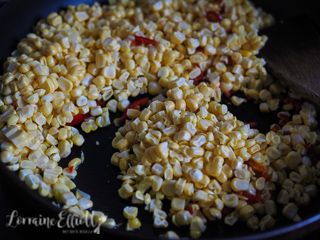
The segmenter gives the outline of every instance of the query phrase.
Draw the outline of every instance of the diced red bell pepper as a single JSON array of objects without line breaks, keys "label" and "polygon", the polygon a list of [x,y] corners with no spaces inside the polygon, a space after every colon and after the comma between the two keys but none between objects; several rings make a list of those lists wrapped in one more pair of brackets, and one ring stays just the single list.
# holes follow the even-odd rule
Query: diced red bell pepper
[{"label": "diced red bell pepper", "polygon": [[290,120],[290,116],[286,114],[282,113],[279,113],[278,116],[280,119],[286,121],[284,122],[288,122]]},{"label": "diced red bell pepper", "polygon": [[68,126],[74,126],[80,124],[83,120],[83,114],[78,114],[74,116],[73,115],[73,119],[72,122],[65,124]]},{"label": "diced red bell pepper", "polygon": [[68,123],[65,124],[68,126],[74,126],[79,124],[90,117],[92,116],[88,113],[86,114],[78,114],[74,116],[73,115],[73,119],[72,122]]},{"label": "diced red bell pepper", "polygon": [[254,122],[245,122],[245,124],[249,124],[250,128],[256,127],[258,124],[259,123],[252,121]]},{"label": "diced red bell pepper", "polygon": [[73,172],[74,166],[71,166],[67,169],[70,174]]},{"label": "diced red bell pepper", "polygon": [[224,216],[229,215],[227,214],[231,213],[232,209],[231,211],[231,208],[224,206],[222,210],[221,209],[221,214]]},{"label": "diced red bell pepper", "polygon": [[307,151],[307,156],[310,158],[312,166],[315,166],[319,161],[320,160],[318,156],[316,156],[316,153],[314,148],[312,144],[310,143],[305,143],[304,146]]},{"label": "diced red bell pepper", "polygon": [[186,212],[187,210],[192,216],[194,212],[193,212],[192,208],[188,207],[185,207]]},{"label": "diced red bell pepper", "polygon": [[302,108],[301,109],[302,104],[301,101],[296,101],[295,106],[294,104],[295,108],[295,114],[299,114],[299,112],[300,112]]},{"label": "diced red bell pepper", "polygon": [[255,174],[255,175],[257,178],[262,177],[266,179],[266,180],[270,180],[270,176],[267,174],[267,170],[265,166],[263,164],[257,163],[252,160],[249,160],[243,163],[246,164],[251,167]]},{"label": "diced red bell pepper", "polygon": [[204,75],[202,70],[199,65],[200,64],[194,64],[195,67],[199,68],[201,72],[200,73],[195,79],[192,80],[194,81],[193,84],[196,85],[197,85],[201,83],[201,82],[205,82],[208,81],[204,79],[203,76]]},{"label": "diced red bell pepper", "polygon": [[199,47],[201,46],[197,47],[195,51],[197,52],[201,52],[202,53],[206,56],[207,56],[207,53],[204,51],[204,47]]},{"label": "diced red bell pepper", "polygon": [[231,94],[230,91],[226,91],[225,93],[224,91],[224,95],[228,98],[230,98]]},{"label": "diced red bell pepper", "polygon": [[271,129],[271,131],[275,132],[276,133],[279,129],[280,131],[280,126],[279,126],[275,124]]},{"label": "diced red bell pepper", "polygon": [[236,93],[235,91],[231,90],[229,91],[224,92],[224,95],[228,98],[232,97],[230,96]]},{"label": "diced red bell pepper", "polygon": [[195,51],[198,52],[204,52],[204,47],[197,47]]},{"label": "diced red bell pepper", "polygon": [[97,106],[105,107],[106,105],[106,101],[101,100],[97,100],[97,102],[96,100]]},{"label": "diced red bell pepper", "polygon": [[232,57],[230,56],[229,55],[225,63],[226,66],[232,66]]},{"label": "diced red bell pepper", "polygon": [[206,17],[208,21],[213,22],[220,22],[222,20],[222,16],[218,13],[214,11],[209,11],[206,13]]},{"label": "diced red bell pepper", "polygon": [[[78,114],[74,116],[73,115],[73,119],[72,122],[65,124],[68,126],[74,126],[79,124],[90,117],[92,116],[88,113],[86,114]],[[101,100],[97,100],[96,102],[97,106],[105,107],[106,105],[106,101]]]},{"label": "diced red bell pepper", "polygon": [[250,194],[249,192],[243,191],[238,192],[238,194],[247,198],[249,198],[245,201],[250,205],[251,205],[255,203],[262,202],[262,203],[265,202],[265,198],[264,200],[261,196],[261,194],[259,190],[256,190],[256,195]]},{"label": "diced red bell pepper", "polygon": [[220,4],[224,1],[222,0],[217,0],[217,4],[220,5],[222,5]]},{"label": "diced red bell pepper", "polygon": [[12,105],[15,110],[17,107],[17,103],[15,102],[13,102]]},{"label": "diced red bell pepper", "polygon": [[146,97],[141,99],[137,101],[136,101],[129,105],[127,109],[123,112],[121,119],[121,122],[124,123],[127,117],[127,110],[130,109],[135,109],[140,110],[140,106],[141,107],[147,104],[149,99],[147,98],[149,97]]},{"label": "diced red bell pepper", "polygon": [[156,41],[153,40],[145,37],[135,35],[135,37],[134,35],[135,39],[131,44],[131,46],[141,45],[148,44],[156,45]]}]

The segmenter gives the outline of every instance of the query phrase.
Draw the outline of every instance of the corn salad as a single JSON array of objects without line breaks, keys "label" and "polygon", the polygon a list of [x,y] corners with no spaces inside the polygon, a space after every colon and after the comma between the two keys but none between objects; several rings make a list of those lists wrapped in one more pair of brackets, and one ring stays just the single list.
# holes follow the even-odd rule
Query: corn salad
[{"label": "corn salad", "polygon": [[[44,197],[53,198],[71,212],[80,216],[92,215],[96,221],[112,229],[117,223],[100,211],[88,211],[93,205],[89,195],[78,189],[72,180],[77,176],[77,169],[83,161],[83,156],[71,160],[67,168],[59,167],[59,160],[70,155],[73,145],[82,146],[86,140],[75,126],[81,124],[82,131],[86,133],[111,125],[110,112],[122,111],[121,125],[111,144],[117,150],[111,158],[111,163],[120,168],[122,185],[118,192],[120,197],[126,199],[131,198],[133,204],[144,204],[146,210],[153,213],[153,225],[157,228],[167,228],[170,222],[177,226],[189,226],[191,238],[199,238],[209,222],[222,218],[227,225],[233,225],[239,220],[253,230],[265,230],[274,227],[276,214],[280,211],[290,220],[299,221],[298,207],[308,205],[313,197],[317,196],[320,171],[320,163],[316,160],[320,150],[315,107],[302,99],[297,93],[289,92],[289,97],[282,97],[287,89],[267,73],[264,60],[256,56],[268,38],[257,34],[259,30],[272,24],[273,18],[246,0],[208,0],[190,1],[175,0],[143,1],[124,0],[110,2],[109,6],[78,4],[58,13],[54,12],[36,25],[34,33],[30,33],[19,42],[16,49],[3,65],[4,73],[1,77],[0,124],[1,160],[13,171],[17,171],[21,180]],[[258,104],[261,112],[278,111],[279,122],[272,125],[268,133],[260,133],[252,124],[244,123],[231,113],[226,105],[220,103],[222,94],[227,95],[235,106],[253,100]],[[136,206],[128,206],[123,211],[128,231],[143,228]],[[152,100],[144,99],[131,104],[129,99],[147,93],[156,97]],[[164,198],[172,201],[169,214],[162,209]],[[166,235],[170,240],[178,236],[170,230]],[[233,95],[241,91],[245,97]],[[280,194],[274,196],[277,187]]]}]

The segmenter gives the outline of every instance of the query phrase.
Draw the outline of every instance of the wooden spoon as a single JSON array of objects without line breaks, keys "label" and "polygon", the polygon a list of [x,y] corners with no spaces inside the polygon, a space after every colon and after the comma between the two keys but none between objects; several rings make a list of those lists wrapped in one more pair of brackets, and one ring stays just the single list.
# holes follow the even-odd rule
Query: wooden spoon
[{"label": "wooden spoon", "polygon": [[266,44],[260,51],[260,56],[266,60],[266,67],[269,73],[290,87],[295,91],[297,91],[304,97],[309,99],[318,105],[320,105],[320,35],[316,28],[308,17],[304,16],[295,16],[281,23],[278,23],[266,29],[262,30],[260,34],[264,34],[268,36],[268,40]]}]

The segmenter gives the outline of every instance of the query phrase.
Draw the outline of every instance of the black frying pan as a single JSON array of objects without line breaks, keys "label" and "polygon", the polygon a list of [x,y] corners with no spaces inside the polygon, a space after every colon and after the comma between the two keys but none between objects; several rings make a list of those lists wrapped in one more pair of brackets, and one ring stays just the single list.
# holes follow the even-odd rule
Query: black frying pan
[{"label": "black frying pan", "polygon": [[[82,147],[74,148],[71,156],[59,162],[63,167],[67,165],[68,161],[74,157],[79,157],[82,150],[85,154],[85,160],[78,170],[78,175],[75,181],[78,188],[92,195],[94,205],[93,209],[102,211],[115,219],[117,223],[125,222],[122,213],[124,206],[131,205],[131,201],[119,199],[117,191],[122,183],[116,178],[120,171],[110,164],[110,158],[113,152],[111,141],[116,130],[116,126],[112,125],[106,128],[85,135],[86,141]],[[1,64],[15,47],[19,40],[31,31],[36,22],[53,11],[57,11],[70,4],[76,4],[82,2],[89,4],[95,2],[88,0],[10,0],[0,10],[0,60]],[[292,223],[282,217],[280,207],[277,217],[277,223],[274,228],[265,232],[252,232],[245,224],[239,223],[232,227],[226,225],[221,221],[210,222],[201,239],[298,239],[315,230],[320,228],[320,197],[316,198],[309,207],[300,208],[299,213],[302,219],[300,223]],[[6,195],[5,198],[10,209],[4,212],[0,211],[1,220],[9,221],[3,214],[9,214],[10,210],[18,209],[23,216],[42,217],[46,216],[58,219],[58,215],[61,210],[52,204],[52,200],[40,196],[37,192],[27,188],[25,184],[19,180],[16,174],[7,170],[4,164],[0,162],[0,174],[3,178],[3,191]],[[189,237],[189,227],[175,228],[172,223],[168,229],[156,229],[152,227],[152,214],[143,210],[143,206],[139,206],[139,218],[142,223],[141,229],[134,232],[125,232],[125,223],[117,229],[112,230],[102,227],[100,232],[111,239],[117,238],[148,239],[157,238],[168,230],[174,230],[182,237]],[[260,1],[255,2],[269,12],[274,14],[277,19],[284,19],[296,14],[308,14],[315,22],[320,23],[316,10],[309,5],[302,6],[301,1],[282,1],[270,0]],[[260,113],[257,106],[250,102],[237,108],[230,106],[230,110],[242,121],[257,121],[259,130],[263,132],[267,131],[271,123],[276,122],[276,117],[270,114]],[[29,229],[33,229],[32,237],[35,231],[39,234],[58,234],[63,233],[63,229],[57,227],[48,229],[44,227],[18,226],[14,231],[23,236],[31,234]],[[13,230],[9,227],[2,231],[5,234],[13,234]],[[80,233],[85,228],[81,226],[75,229]],[[229,100],[225,98],[222,102],[229,104]],[[119,117],[120,113],[111,117]],[[299,8],[296,8],[295,3],[299,4]],[[170,207],[165,202],[165,208]],[[100,145],[95,145],[98,140]],[[0,222],[2,226],[6,223]],[[316,5],[316,0],[312,1]]]}]

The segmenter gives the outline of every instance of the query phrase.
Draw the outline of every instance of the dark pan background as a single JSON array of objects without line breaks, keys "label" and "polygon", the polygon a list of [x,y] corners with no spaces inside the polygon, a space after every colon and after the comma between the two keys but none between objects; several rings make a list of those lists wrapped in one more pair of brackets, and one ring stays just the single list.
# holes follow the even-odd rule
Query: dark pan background
[{"label": "dark pan background", "polygon": [[[78,170],[78,176],[75,181],[78,188],[92,195],[95,210],[102,210],[119,223],[123,221],[122,210],[125,205],[132,205],[130,201],[121,200],[118,196],[117,191],[121,183],[116,177],[120,171],[109,163],[113,150],[110,144],[116,129],[113,125],[109,127],[86,135],[86,143],[80,148],[75,148],[69,159],[80,156],[81,149],[85,154],[85,160]],[[49,199],[42,198],[36,192],[29,189],[12,173],[6,170],[4,164],[0,163],[0,239],[14,239],[41,238],[55,236],[64,237],[91,238],[82,231],[87,229],[83,226],[76,228],[77,236],[71,232],[62,232],[70,230],[53,227],[48,229],[44,226],[40,227],[31,226],[5,227],[9,220],[8,216],[16,209],[20,217],[53,218],[58,219],[59,210],[51,204]],[[0,54],[0,65],[14,49],[19,40],[31,31],[36,22],[50,13],[70,4],[76,4],[81,2],[90,3],[94,1],[86,0],[79,1],[71,0],[12,0],[0,5]],[[320,239],[320,197],[316,198],[310,207],[300,209],[300,214],[303,220],[298,225],[287,221],[279,214],[277,224],[274,229],[262,233],[250,231],[244,224],[238,223],[233,227],[226,226],[221,222],[210,223],[202,238],[209,239],[299,239],[316,240]],[[262,6],[264,10],[273,14],[277,20],[284,20],[289,17],[303,14],[311,18],[319,31],[320,23],[318,0],[295,1],[285,0],[255,0],[256,5]],[[101,232],[106,239],[124,238],[133,239],[143,239],[158,238],[159,234],[164,234],[166,230],[152,228],[152,215],[144,211],[143,207],[139,207],[139,217],[142,222],[141,230],[134,232],[125,232],[123,226],[116,230],[110,231],[102,227]],[[242,121],[255,121],[259,123],[258,128],[263,132],[267,131],[270,123],[275,121],[275,115],[259,113],[257,106],[250,103],[243,105],[239,108],[235,108],[230,105],[230,110]],[[188,237],[188,228],[177,228],[169,227],[184,237]],[[69,160],[65,159],[59,163],[65,167]],[[224,99],[224,103],[229,104],[228,99]],[[96,146],[96,139],[100,144]]]}]

